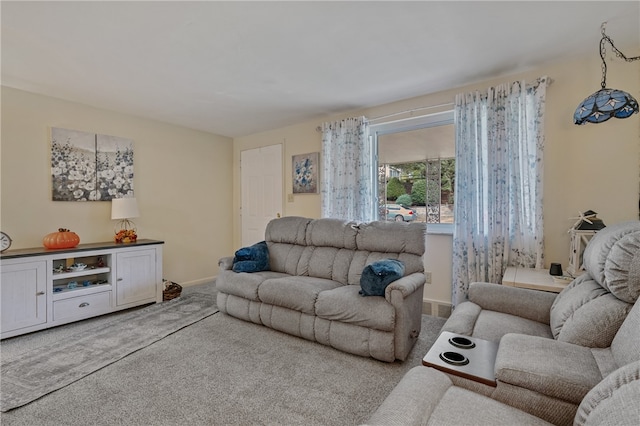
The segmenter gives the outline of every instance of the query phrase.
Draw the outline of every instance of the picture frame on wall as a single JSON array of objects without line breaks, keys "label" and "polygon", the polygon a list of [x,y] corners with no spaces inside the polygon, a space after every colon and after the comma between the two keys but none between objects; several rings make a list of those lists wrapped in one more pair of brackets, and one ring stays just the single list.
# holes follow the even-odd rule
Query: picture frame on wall
[{"label": "picture frame on wall", "polygon": [[315,152],[313,153],[301,154],[292,156],[292,172],[293,194],[317,194],[319,190],[319,152]]},{"label": "picture frame on wall", "polygon": [[133,197],[133,189],[134,165],[133,158],[133,141],[129,139],[120,137],[60,128],[51,128],[51,161],[52,201],[108,201],[114,198]]}]

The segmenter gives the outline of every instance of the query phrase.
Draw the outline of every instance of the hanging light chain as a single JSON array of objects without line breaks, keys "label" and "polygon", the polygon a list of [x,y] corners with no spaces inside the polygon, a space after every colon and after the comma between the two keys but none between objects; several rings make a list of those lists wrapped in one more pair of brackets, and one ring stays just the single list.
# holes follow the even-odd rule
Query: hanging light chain
[{"label": "hanging light chain", "polygon": [[623,59],[628,62],[632,62],[638,60],[640,60],[640,56],[628,57],[621,52],[614,44],[613,40],[605,33],[606,23],[607,22],[603,22],[601,26],[601,31],[602,37],[600,43],[600,54],[602,61],[602,75],[601,86],[603,89],[606,88],[606,75],[607,67],[605,59],[606,51],[605,46],[605,42],[608,42],[611,46],[613,51],[617,57]]}]

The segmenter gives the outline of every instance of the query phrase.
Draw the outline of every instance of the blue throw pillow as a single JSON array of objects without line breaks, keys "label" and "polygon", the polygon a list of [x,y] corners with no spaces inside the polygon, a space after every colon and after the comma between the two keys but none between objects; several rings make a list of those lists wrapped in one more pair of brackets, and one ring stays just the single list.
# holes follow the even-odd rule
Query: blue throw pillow
[{"label": "blue throw pillow", "polygon": [[360,283],[361,287],[359,294],[363,296],[384,296],[386,287],[392,282],[402,277],[405,270],[403,262],[392,259],[386,259],[367,265],[362,272]]},{"label": "blue throw pillow", "polygon": [[262,241],[251,246],[242,248],[235,252],[232,269],[235,272],[256,272],[269,270],[269,256],[268,247],[265,241]]}]

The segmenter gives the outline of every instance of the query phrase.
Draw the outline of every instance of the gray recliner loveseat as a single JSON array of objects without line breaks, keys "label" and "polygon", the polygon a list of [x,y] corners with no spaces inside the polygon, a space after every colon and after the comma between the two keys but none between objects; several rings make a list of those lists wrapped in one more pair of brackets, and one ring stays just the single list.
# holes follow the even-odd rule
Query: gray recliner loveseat
[{"label": "gray recliner loveseat", "polygon": [[496,388],[451,375],[453,383],[523,410],[555,424],[570,424],[581,401],[590,389],[612,372],[627,364],[640,360],[640,306],[637,301],[640,294],[640,222],[635,221],[609,226],[599,231],[589,243],[584,254],[585,273],[576,279],[559,294],[517,288],[485,283],[474,283],[470,286],[469,301],[458,305],[441,330],[500,342],[495,364]]},{"label": "gray recliner loveseat", "polygon": [[[267,225],[265,236],[269,258],[269,271],[249,272],[233,272],[233,257],[220,259],[220,272],[216,280],[218,307],[222,312],[235,317],[330,346],[343,351],[384,361],[404,360],[416,342],[421,326],[423,286],[425,282],[423,262],[426,226],[422,223],[377,222],[358,223],[334,219],[312,219],[300,217],[286,217],[273,220]],[[382,296],[360,296],[360,280],[364,267],[382,259],[397,259],[404,264],[404,276],[390,283]]]}]

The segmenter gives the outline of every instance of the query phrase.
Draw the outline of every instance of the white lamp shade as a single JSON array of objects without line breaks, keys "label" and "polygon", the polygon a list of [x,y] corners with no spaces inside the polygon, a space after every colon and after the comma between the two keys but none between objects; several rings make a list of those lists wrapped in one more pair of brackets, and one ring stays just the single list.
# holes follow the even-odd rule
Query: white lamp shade
[{"label": "white lamp shade", "polygon": [[136,199],[134,198],[113,198],[112,201],[111,220],[120,219],[126,219],[139,217],[139,212]]}]

